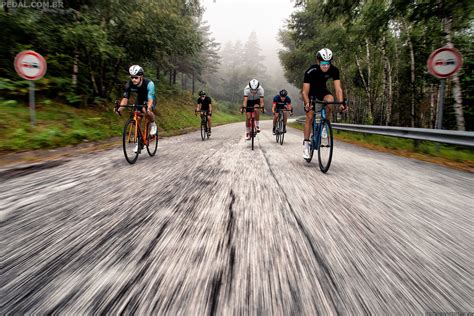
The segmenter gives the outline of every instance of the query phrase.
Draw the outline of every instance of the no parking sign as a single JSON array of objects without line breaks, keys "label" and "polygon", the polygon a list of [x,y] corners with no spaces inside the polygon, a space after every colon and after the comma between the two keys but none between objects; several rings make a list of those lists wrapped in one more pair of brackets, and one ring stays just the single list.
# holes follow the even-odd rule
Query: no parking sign
[{"label": "no parking sign", "polygon": [[34,125],[35,123],[35,86],[34,81],[42,78],[46,72],[47,66],[45,59],[39,54],[31,50],[27,50],[17,54],[14,61],[14,65],[15,69],[19,76],[25,79],[30,81],[29,98],[30,114],[31,120],[31,124]]}]

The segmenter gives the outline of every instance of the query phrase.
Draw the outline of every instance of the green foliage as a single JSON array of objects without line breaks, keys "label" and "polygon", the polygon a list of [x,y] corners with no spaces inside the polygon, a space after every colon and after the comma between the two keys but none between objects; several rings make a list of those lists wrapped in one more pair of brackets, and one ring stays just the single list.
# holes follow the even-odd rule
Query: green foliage
[{"label": "green foliage", "polygon": [[[374,0],[364,1],[341,1],[301,0],[296,2],[301,9],[292,14],[285,29],[280,32],[280,41],[285,48],[279,56],[285,70],[285,76],[291,83],[302,87],[303,72],[314,62],[314,53],[324,46],[332,49],[335,56],[334,64],[341,70],[342,76],[341,80],[345,94],[351,101],[351,109],[348,120],[352,123],[367,123],[410,126],[412,120],[411,113],[411,101],[413,96],[415,103],[415,127],[432,127],[430,102],[432,85],[437,89],[439,81],[426,71],[426,61],[433,50],[446,44],[444,21],[451,21],[451,34],[453,43],[464,55],[465,66],[460,75],[467,130],[473,130],[472,105],[474,94],[472,80],[472,57],[468,61],[466,56],[471,56],[473,49],[472,45],[474,2],[466,0],[415,1],[411,0],[381,1]],[[452,107],[454,102],[452,95],[448,93],[446,99],[447,111],[443,126],[456,129],[456,121]],[[414,83],[412,86],[412,75],[411,46],[414,53]],[[392,111],[386,111],[389,104]]]}]

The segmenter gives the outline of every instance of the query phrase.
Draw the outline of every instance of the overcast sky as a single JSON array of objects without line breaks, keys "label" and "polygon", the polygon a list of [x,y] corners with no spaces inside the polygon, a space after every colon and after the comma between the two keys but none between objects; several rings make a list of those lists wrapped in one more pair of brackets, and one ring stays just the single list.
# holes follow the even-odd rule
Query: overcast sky
[{"label": "overcast sky", "polygon": [[264,62],[267,67],[273,67],[278,62],[277,51],[283,47],[277,40],[278,30],[287,23],[283,22],[288,18],[294,10],[294,0],[202,0],[201,3],[205,8],[204,19],[208,21],[211,27],[212,32],[217,41],[223,45],[228,41],[232,41],[241,40],[244,44],[252,30],[256,32],[262,52],[261,54],[266,56]]}]

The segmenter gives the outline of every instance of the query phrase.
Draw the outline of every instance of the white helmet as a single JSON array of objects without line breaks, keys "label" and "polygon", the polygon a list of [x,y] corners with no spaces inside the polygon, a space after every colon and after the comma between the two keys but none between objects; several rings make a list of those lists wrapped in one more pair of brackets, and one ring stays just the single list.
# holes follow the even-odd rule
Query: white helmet
[{"label": "white helmet", "polygon": [[139,76],[144,74],[144,71],[142,67],[138,65],[132,65],[129,69],[129,74],[133,76]]},{"label": "white helmet", "polygon": [[317,56],[316,56],[318,60],[323,61],[331,61],[333,57],[332,51],[331,50],[327,48],[323,48],[317,52]]},{"label": "white helmet", "polygon": [[251,81],[250,79],[249,86],[251,90],[257,90],[259,88],[260,84],[258,80],[256,79],[252,79]]}]

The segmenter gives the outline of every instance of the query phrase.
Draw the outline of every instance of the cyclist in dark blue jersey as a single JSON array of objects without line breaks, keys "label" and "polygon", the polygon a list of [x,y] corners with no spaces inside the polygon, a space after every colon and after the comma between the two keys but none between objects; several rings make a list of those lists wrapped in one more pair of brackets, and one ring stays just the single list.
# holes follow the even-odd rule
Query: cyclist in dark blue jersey
[{"label": "cyclist in dark blue jersey", "polygon": [[[284,89],[279,92],[279,94],[274,97],[272,107],[272,113],[274,114],[273,123],[273,133],[275,136],[275,128],[278,118],[278,112],[276,112],[280,109],[287,109],[291,111],[291,115],[293,112],[291,101],[291,99],[288,95],[288,92]],[[286,132],[287,116],[286,112],[283,112],[284,122],[284,132]]]},{"label": "cyclist in dark blue jersey", "polygon": [[[317,64],[312,65],[304,74],[304,81],[302,94],[306,113],[306,117],[304,131],[304,142],[303,157],[307,160],[310,156],[310,140],[311,128],[314,117],[314,113],[311,109],[310,99],[315,98],[321,101],[334,102],[334,97],[327,88],[326,83],[329,79],[333,79],[334,88],[336,96],[336,100],[343,102],[343,91],[341,85],[339,73],[339,69],[331,64],[333,57],[332,51],[327,48],[323,48],[317,52],[316,57]],[[345,104],[340,106],[340,111],[344,112],[348,112],[348,108]],[[327,119],[330,119],[331,107],[327,106]]]},{"label": "cyclist in dark blue jersey", "polygon": [[[130,80],[126,84],[124,90],[123,97],[121,101],[120,106],[124,106],[128,104],[129,99],[132,92],[137,94],[135,95],[136,100],[135,104],[143,105],[142,111],[148,118],[151,123],[150,128],[150,135],[155,135],[157,132],[157,126],[155,122],[155,116],[153,111],[156,107],[155,84],[149,79],[144,77],[144,72],[143,68],[138,65],[133,65],[129,68]],[[124,108],[120,107],[115,111],[120,111]]]}]

